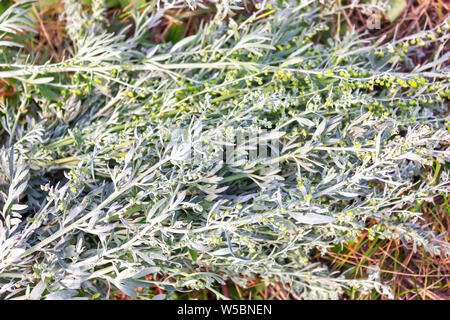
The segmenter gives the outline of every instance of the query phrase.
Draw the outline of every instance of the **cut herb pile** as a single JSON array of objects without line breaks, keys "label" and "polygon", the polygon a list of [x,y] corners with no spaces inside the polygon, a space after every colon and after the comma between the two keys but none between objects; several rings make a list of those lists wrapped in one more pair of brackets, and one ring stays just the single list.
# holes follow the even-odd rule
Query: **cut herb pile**
[{"label": "cut herb pile", "polygon": [[[13,96],[4,96],[0,111],[0,298],[108,298],[113,288],[133,297],[151,298],[143,289],[155,284],[168,292],[206,288],[216,292],[212,286],[228,278],[242,286],[257,275],[269,283],[280,282],[304,299],[338,299],[346,286],[390,295],[389,288],[380,283],[376,265],[368,280],[350,280],[308,260],[311,254],[351,240],[368,230],[370,237],[403,239],[434,253],[449,254],[434,235],[420,227],[418,212],[408,211],[410,205],[449,192],[449,119],[445,116],[450,95],[448,65],[449,21],[416,35],[383,44],[350,32],[340,40],[328,31],[336,12],[333,0],[322,5],[317,1],[267,1],[257,6],[252,16],[233,15],[240,2],[218,1],[216,17],[196,34],[173,43],[153,44],[148,39],[152,29],[158,25],[165,10],[184,6],[183,0],[171,4],[152,1],[142,11],[131,10],[131,17],[120,26],[107,20],[104,1],[94,0],[87,11],[76,1],[64,0],[68,51],[64,61],[35,64],[33,54],[20,48],[23,31],[32,31],[33,22],[27,17],[30,1],[19,1],[0,16],[0,76],[15,88]],[[259,135],[280,151],[269,161],[264,158],[250,159],[248,155],[255,150],[255,144],[234,138],[243,135]],[[413,66],[410,58],[432,43],[437,49],[424,65]],[[220,161],[222,150],[235,143],[235,154]],[[426,168],[436,163],[442,164],[439,179]]]}]

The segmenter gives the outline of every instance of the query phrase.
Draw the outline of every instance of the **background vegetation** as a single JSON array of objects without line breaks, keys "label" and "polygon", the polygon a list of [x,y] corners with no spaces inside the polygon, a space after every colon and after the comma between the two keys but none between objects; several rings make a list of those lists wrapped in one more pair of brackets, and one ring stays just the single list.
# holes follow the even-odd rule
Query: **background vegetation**
[{"label": "background vegetation", "polygon": [[[448,133],[448,5],[442,1],[358,1],[290,2],[298,8],[298,16],[283,16],[286,2],[196,2],[160,9],[156,1],[81,1],[23,1],[13,15],[19,20],[3,20],[0,94],[2,101],[2,170],[0,174],[3,196],[3,253],[0,271],[2,298],[42,298],[56,293],[61,297],[130,299],[173,298],[291,299],[307,298],[382,299],[449,299],[449,274]],[[205,191],[192,180],[170,190],[155,189],[144,195],[134,189],[106,207],[119,226],[89,224],[77,226],[67,238],[51,238],[66,227],[66,214],[76,216],[116,194],[109,185],[120,186],[140,178],[126,170],[153,170],[143,162],[157,163],[156,153],[165,153],[157,141],[163,133],[180,124],[187,125],[192,114],[207,118],[208,125],[222,125],[217,119],[229,117],[234,107],[249,99],[256,102],[270,94],[272,107],[240,114],[238,127],[256,117],[279,126],[297,117],[303,124],[285,131],[293,138],[327,141],[335,129],[340,139],[357,122],[353,138],[338,147],[374,150],[383,122],[398,129],[404,141],[381,145],[382,152],[413,141],[406,160],[389,162],[387,168],[398,166],[406,170],[398,180],[388,170],[371,173],[380,180],[390,180],[396,188],[347,182],[337,193],[319,185],[325,177],[304,174],[305,181],[295,174],[295,165],[313,169],[318,161],[329,167],[332,161],[346,162],[341,176],[353,176],[345,171],[354,164],[361,165],[364,160],[328,151],[330,158],[319,152],[312,167],[297,159],[281,173],[298,191],[305,206],[316,186],[326,199],[314,199],[316,207],[334,207],[337,213],[326,213],[337,220],[344,212],[354,214],[360,208],[368,212],[336,224],[345,230],[310,227],[318,242],[306,250],[303,242],[285,251],[300,249],[292,268],[305,267],[307,272],[292,278],[266,274],[256,265],[253,270],[230,272],[220,257],[210,260],[191,246],[175,245],[179,239],[159,236],[146,244],[178,250],[169,264],[155,255],[123,251],[123,255],[106,257],[86,275],[84,270],[75,276],[99,279],[76,294],[68,289],[52,289],[52,281],[60,276],[67,280],[71,264],[87,258],[74,253],[84,245],[93,250],[109,240],[119,247],[130,239],[128,224],[138,223],[150,193],[155,199],[150,208],[165,205],[161,200],[169,198],[174,207],[183,201],[198,204],[195,194],[223,196],[218,184]],[[220,171],[231,191],[238,196],[228,210],[234,210],[247,193],[239,191],[256,188],[251,179],[268,178],[257,169]],[[301,93],[312,94],[323,91],[349,92],[350,97],[321,95],[310,109],[328,120],[321,129],[321,118],[308,114],[309,97],[296,100]],[[270,221],[257,231],[275,237],[275,248],[283,248],[287,238],[273,236],[287,231],[294,219],[269,229]],[[273,260],[266,248],[256,249],[246,243],[248,251],[257,250],[261,262],[279,268],[292,262]],[[368,8],[380,13],[380,28],[367,30]],[[149,264],[137,283],[126,282],[138,263]],[[311,277],[345,279],[345,285],[315,283]],[[58,270],[51,262],[58,250],[66,253]],[[226,34],[219,21],[236,33],[223,42],[217,40]],[[199,212],[194,208],[175,209],[189,215],[186,222]],[[16,1],[3,1],[0,13],[9,11]],[[16,235],[30,243],[8,247]],[[367,112],[376,115],[367,124],[358,124]],[[152,150],[142,162],[134,153]],[[14,278],[21,270],[31,278]],[[390,96],[389,85],[401,88]],[[431,127],[430,132],[419,132],[426,123]],[[142,133],[152,140],[147,144],[140,139]],[[382,190],[396,192],[390,199]],[[143,130],[147,126],[159,128],[153,132]],[[171,166],[160,171],[168,177]],[[126,215],[114,217],[123,207]],[[183,273],[195,270],[198,277]],[[106,144],[95,146],[95,138]],[[390,286],[391,296],[381,284]],[[395,208],[405,213],[396,217]],[[194,264],[180,269],[181,263]],[[336,118],[340,112],[349,118]],[[164,239],[164,245],[151,242]],[[173,220],[163,227],[174,227]],[[80,233],[89,244],[82,243]],[[41,250],[51,243],[52,249]],[[57,273],[44,275],[47,270]]]}]

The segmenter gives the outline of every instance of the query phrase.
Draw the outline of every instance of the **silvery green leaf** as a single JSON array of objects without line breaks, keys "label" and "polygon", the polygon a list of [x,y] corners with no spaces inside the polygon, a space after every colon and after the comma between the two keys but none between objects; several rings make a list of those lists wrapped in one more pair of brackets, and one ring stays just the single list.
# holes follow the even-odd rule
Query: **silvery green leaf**
[{"label": "silvery green leaf", "polygon": [[19,261],[17,260],[21,258],[19,257],[27,250],[20,248],[13,248],[15,249],[11,249],[9,253],[9,258],[13,261]]},{"label": "silvery green leaf", "polygon": [[282,229],[285,228],[287,232],[295,233],[297,229],[296,225],[290,221],[286,219],[285,219],[280,218],[276,219],[276,222],[280,224],[280,228],[278,229]]},{"label": "silvery green leaf", "polygon": [[45,282],[42,278],[36,285],[30,293],[29,299],[32,300],[37,300],[41,298],[42,294],[46,288]]},{"label": "silvery green leaf", "polygon": [[158,252],[147,252],[149,257],[152,259],[160,260],[165,261],[167,261],[168,260],[166,256]]},{"label": "silvery green leaf", "polygon": [[415,161],[421,162],[422,161],[422,157],[419,156],[419,155],[409,152],[407,153],[406,153],[397,157],[396,158],[396,159],[401,160],[405,159]]},{"label": "silvery green leaf", "polygon": [[150,267],[148,268],[144,268],[140,271],[131,276],[133,277],[132,278],[138,279],[144,277],[149,274],[152,274],[157,273],[160,271],[160,267]]},{"label": "silvery green leaf", "polygon": [[78,294],[78,291],[76,290],[60,290],[49,294],[46,296],[45,300],[69,300]]},{"label": "silvery green leaf", "polygon": [[24,46],[15,42],[7,41],[0,41],[0,46],[15,47],[23,48],[22,47]]},{"label": "silvery green leaf", "polygon": [[156,45],[154,46],[153,46],[148,49],[147,48],[146,54],[146,58],[150,59],[150,57],[151,59],[158,50],[159,48],[160,47]]},{"label": "silvery green leaf", "polygon": [[185,46],[191,42],[199,36],[197,35],[194,35],[186,37],[175,44],[170,51],[170,53],[172,53]]},{"label": "silvery green leaf", "polygon": [[325,130],[327,124],[327,120],[325,119],[324,118],[318,126],[316,130],[313,135],[312,140],[313,140],[320,136]]},{"label": "silvery green leaf", "polygon": [[270,133],[266,134],[263,135],[259,137],[259,141],[274,140],[278,139],[282,137],[286,134],[286,132],[278,131],[271,131]]},{"label": "silvery green leaf", "polygon": [[303,214],[295,212],[289,212],[289,215],[297,221],[297,222],[310,225],[323,224],[331,223],[335,221],[335,218],[328,216],[311,213],[307,213]]},{"label": "silvery green leaf", "polygon": [[207,252],[210,250],[209,248],[205,246],[195,242],[188,240],[189,243],[192,248],[198,251]]},{"label": "silvery green leaf", "polygon": [[9,155],[9,175],[10,179],[13,179],[14,173],[14,146],[11,146],[10,152]]},{"label": "silvery green leaf", "polygon": [[151,265],[155,265],[154,261],[147,255],[137,250],[133,250],[133,252],[134,252],[141,258],[146,262]]},{"label": "silvery green leaf", "polygon": [[219,196],[216,194],[208,194],[205,198],[206,201],[211,202],[218,198]]},{"label": "silvery green leaf", "polygon": [[21,224],[21,219],[17,218],[11,218],[10,220],[10,224],[11,226],[15,226],[19,224],[20,222]]},{"label": "silvery green leaf", "polygon": [[120,281],[114,280],[113,282],[116,287],[122,292],[128,296],[134,298],[136,298],[136,292],[134,287],[129,285],[129,282],[123,281],[122,282]]},{"label": "silvery green leaf", "polygon": [[107,233],[114,229],[119,224],[117,223],[113,223],[115,224],[111,224],[103,226],[97,226],[94,228],[90,228],[84,229],[85,232],[98,235]]},{"label": "silvery green leaf", "polygon": [[12,211],[20,212],[25,210],[28,209],[28,205],[20,204],[13,204],[11,208]]},{"label": "silvery green leaf", "polygon": [[180,192],[179,193],[176,198],[176,199],[171,205],[172,209],[173,208],[179,207],[177,206],[185,199],[186,195],[186,190]]},{"label": "silvery green leaf", "polygon": [[295,117],[295,119],[300,125],[304,125],[310,127],[314,126],[315,124],[314,122],[306,118],[300,117]]},{"label": "silvery green leaf", "polygon": [[288,67],[288,66],[300,63],[301,63],[306,59],[303,57],[295,57],[288,59],[281,64],[280,67]]},{"label": "silvery green leaf", "polygon": [[28,79],[25,81],[31,84],[37,85],[38,84],[44,84],[52,82],[55,79],[52,77],[41,77],[43,78],[32,79]]},{"label": "silvery green leaf", "polygon": [[123,218],[119,218],[119,219],[124,226],[129,229],[131,230],[135,229],[126,221],[127,220]]},{"label": "silvery green leaf", "polygon": [[353,198],[360,196],[360,194],[355,192],[340,191],[336,192],[340,195],[350,199]]},{"label": "silvery green leaf", "polygon": [[66,217],[64,221],[65,225],[66,224],[71,221],[75,218],[82,212],[84,211],[87,206],[87,204],[82,204],[84,205],[81,205],[74,207]]},{"label": "silvery green leaf", "polygon": [[231,255],[231,252],[229,248],[224,248],[220,249],[213,251],[208,252],[208,254],[215,256],[218,256]]}]

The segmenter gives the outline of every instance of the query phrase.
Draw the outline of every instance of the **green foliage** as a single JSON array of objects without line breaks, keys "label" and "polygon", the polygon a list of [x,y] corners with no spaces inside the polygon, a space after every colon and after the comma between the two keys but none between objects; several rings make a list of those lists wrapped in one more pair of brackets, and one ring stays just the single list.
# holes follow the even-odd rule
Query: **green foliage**
[{"label": "green foliage", "polygon": [[[368,40],[350,31],[343,37],[318,38],[334,20],[334,3],[322,7],[314,1],[291,1],[258,8],[251,16],[233,15],[237,1],[219,2],[214,20],[202,26],[197,35],[157,45],[148,44],[150,29],[159,25],[164,11],[182,6],[181,1],[163,6],[151,1],[143,11],[131,10],[131,17],[119,31],[110,32],[104,1],[95,1],[87,12],[78,1],[64,0],[68,56],[61,63],[48,59],[38,64],[33,53],[23,51],[15,34],[30,27],[22,2],[9,8],[10,12],[0,17],[0,37],[11,36],[7,43],[1,43],[0,77],[16,84],[16,95],[1,103],[0,198],[0,296],[5,299],[108,298],[112,287],[134,297],[149,298],[134,289],[156,285],[170,293],[176,290],[210,289],[228,279],[244,287],[247,279],[258,275],[267,283],[281,282],[301,297],[309,299],[338,299],[344,288],[389,295],[389,289],[380,283],[376,265],[367,280],[349,280],[308,259],[316,251],[324,252],[367,231],[371,239],[401,238],[436,254],[445,249],[418,222],[421,214],[409,209],[415,203],[449,191],[449,152],[443,145],[450,140],[449,119],[444,117],[450,92],[448,68],[444,66],[450,26],[448,21],[434,29],[384,44]],[[242,134],[259,134],[274,151],[271,163],[264,158],[249,158],[256,145],[234,139]],[[412,66],[412,57],[428,44],[437,44],[437,52],[422,65]],[[438,182],[426,167],[437,161],[443,166]],[[225,146],[235,146],[229,161],[217,160]],[[184,136],[173,135],[182,128]]]},{"label": "green foliage", "polygon": [[176,43],[182,39],[184,35],[185,31],[185,27],[183,25],[173,24],[169,29],[168,34],[166,40],[170,41],[172,43]]},{"label": "green foliage", "polygon": [[386,12],[386,17],[392,22],[396,20],[404,10],[405,9],[407,5],[406,0],[390,0],[388,6],[389,6],[387,11]]}]

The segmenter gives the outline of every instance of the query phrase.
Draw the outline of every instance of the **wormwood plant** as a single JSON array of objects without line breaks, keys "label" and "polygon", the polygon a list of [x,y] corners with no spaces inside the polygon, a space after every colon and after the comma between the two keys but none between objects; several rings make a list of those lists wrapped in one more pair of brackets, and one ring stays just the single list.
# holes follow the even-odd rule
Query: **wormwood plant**
[{"label": "wormwood plant", "polygon": [[[375,290],[389,296],[389,289],[380,282],[376,265],[367,280],[348,280],[309,260],[310,255],[356,238],[367,231],[370,238],[399,238],[434,253],[448,254],[448,248],[441,248],[438,236],[426,231],[420,224],[420,213],[408,210],[412,204],[449,192],[449,119],[445,117],[449,95],[448,53],[444,51],[449,39],[449,21],[429,31],[386,43],[350,32],[342,38],[328,32],[338,8],[333,1],[267,1],[257,4],[252,16],[232,14],[250,2],[218,1],[216,18],[202,25],[198,33],[175,43],[151,44],[150,35],[166,10],[186,6],[182,1],[149,2],[143,11],[131,10],[131,17],[121,25],[106,19],[104,1],[94,0],[87,10],[76,1],[64,0],[64,19],[68,36],[66,58],[60,62],[49,59],[37,63],[37,54],[23,50],[23,31],[32,32],[34,23],[27,10],[32,1],[18,1],[0,16],[0,76],[16,89],[14,97],[5,97],[1,104],[0,197],[0,295],[3,299],[108,298],[112,289],[119,289],[131,297],[150,298],[146,292],[137,293],[135,288],[156,285],[168,292],[208,288],[216,292],[212,286],[229,279],[242,286],[257,275],[268,283],[279,282],[306,299],[337,299],[348,286],[363,291]],[[255,133],[273,151],[271,159],[248,156],[257,149],[256,143],[234,138]],[[411,57],[419,55],[421,47],[437,43],[435,52],[421,65],[413,65]],[[441,167],[440,175],[435,177],[427,167],[437,164]],[[224,148],[232,146],[233,153],[221,158]],[[191,7],[202,6],[202,1],[190,2]],[[185,133],[175,138],[173,133],[181,130]]]}]

